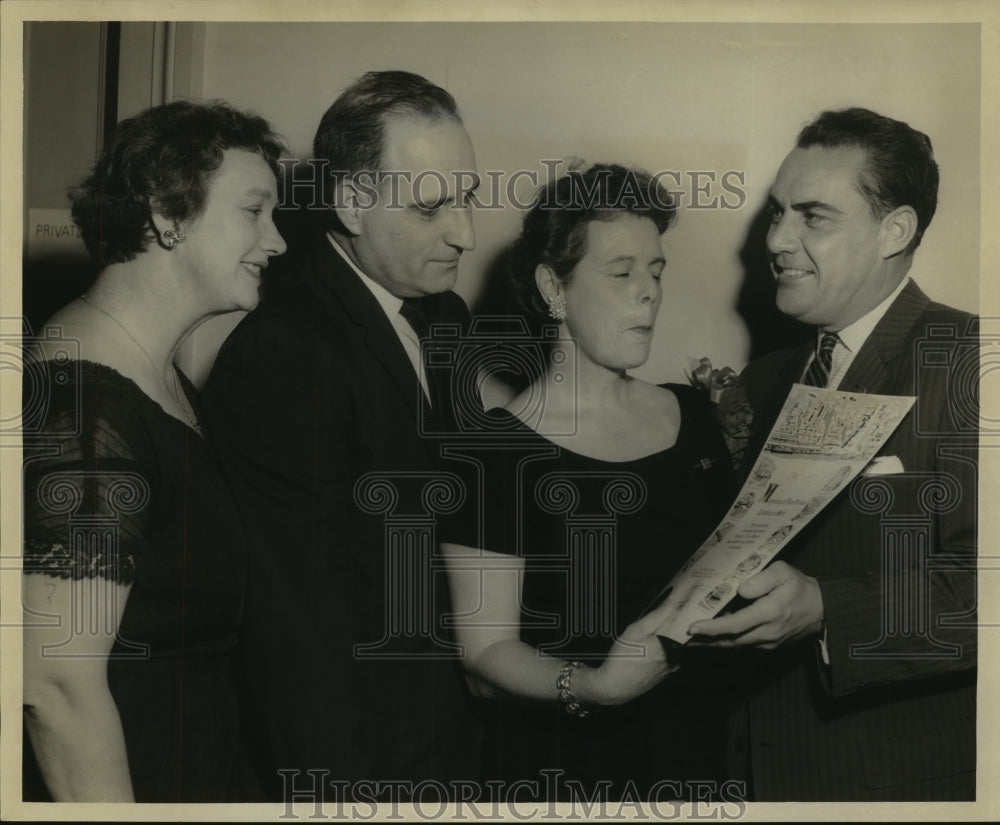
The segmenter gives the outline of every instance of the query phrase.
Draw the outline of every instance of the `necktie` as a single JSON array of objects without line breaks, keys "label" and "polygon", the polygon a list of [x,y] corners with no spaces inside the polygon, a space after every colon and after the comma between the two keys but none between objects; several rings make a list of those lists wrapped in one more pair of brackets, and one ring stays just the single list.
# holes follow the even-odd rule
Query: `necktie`
[{"label": "necktie", "polygon": [[421,341],[428,337],[430,332],[430,325],[418,298],[404,298],[399,312],[407,321]]},{"label": "necktie", "polygon": [[[401,316],[405,318],[421,342],[425,341],[430,335],[430,323],[418,298],[404,298],[399,312]],[[432,407],[439,412],[443,411],[442,400],[439,396],[439,388],[435,380],[434,371],[427,368],[427,363],[425,359],[423,346],[420,347],[420,355],[424,368],[424,373],[427,383],[427,387]]]},{"label": "necktie", "polygon": [[832,363],[832,357],[833,351],[839,339],[835,333],[825,333],[822,337],[817,351],[802,381],[806,386],[825,387],[829,379]]}]

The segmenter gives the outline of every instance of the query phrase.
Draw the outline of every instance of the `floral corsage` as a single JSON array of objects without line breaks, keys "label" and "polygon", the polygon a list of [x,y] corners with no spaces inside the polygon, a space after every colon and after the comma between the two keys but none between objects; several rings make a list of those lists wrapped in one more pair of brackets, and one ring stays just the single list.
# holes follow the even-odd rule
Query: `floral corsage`
[{"label": "floral corsage", "polygon": [[732,457],[734,468],[739,466],[747,447],[753,420],[753,411],[747,400],[744,386],[740,377],[732,368],[714,369],[709,358],[703,356],[690,376],[692,385],[707,392],[711,403],[712,412],[721,430]]}]

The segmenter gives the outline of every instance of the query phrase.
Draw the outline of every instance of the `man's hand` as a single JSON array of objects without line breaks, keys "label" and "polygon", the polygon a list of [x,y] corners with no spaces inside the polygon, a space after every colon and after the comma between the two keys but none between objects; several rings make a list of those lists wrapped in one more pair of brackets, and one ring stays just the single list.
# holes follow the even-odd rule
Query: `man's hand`
[{"label": "man's hand", "polygon": [[743,582],[737,591],[741,597],[754,601],[750,605],[734,613],[696,622],[688,629],[694,638],[690,644],[720,647],[754,647],[769,649],[821,632],[823,615],[822,595],[817,580],[782,561],[777,561]]}]

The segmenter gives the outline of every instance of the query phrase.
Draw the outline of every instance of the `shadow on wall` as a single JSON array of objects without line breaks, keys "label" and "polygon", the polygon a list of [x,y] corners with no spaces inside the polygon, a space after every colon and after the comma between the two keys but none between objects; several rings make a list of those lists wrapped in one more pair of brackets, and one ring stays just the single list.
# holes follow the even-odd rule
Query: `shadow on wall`
[{"label": "shadow on wall", "polygon": [[785,316],[775,306],[776,288],[767,253],[766,240],[770,219],[768,208],[763,206],[753,218],[744,243],[740,250],[740,257],[744,271],[744,280],[737,300],[736,309],[747,325],[751,344],[748,360],[753,360],[777,349],[796,346],[809,339],[813,334],[813,328]]},{"label": "shadow on wall", "polygon": [[287,245],[287,252],[271,259],[262,281],[261,296],[266,295],[286,274],[300,269],[305,256],[311,255],[315,239],[328,220],[327,209],[322,207],[320,198],[323,184],[310,183],[314,170],[306,164],[298,163],[294,172],[286,166],[283,171],[283,180],[279,182],[279,205],[274,214],[275,225]]},{"label": "shadow on wall", "polygon": [[[758,358],[776,349],[794,347],[813,337],[813,328],[785,316],[775,306],[776,289],[767,254],[766,237],[769,224],[769,213],[765,206],[753,218],[739,253],[744,273],[743,282],[736,300],[736,309],[746,325],[750,336],[749,361]],[[496,256],[486,269],[482,291],[476,305],[470,308],[475,316],[502,316],[523,318],[524,314],[515,296],[507,271],[510,246]],[[519,392],[537,376],[529,373],[503,375],[504,382]],[[543,324],[527,319],[529,333],[540,339]]]},{"label": "shadow on wall", "polygon": [[[545,341],[551,341],[556,334],[556,324],[525,313],[515,295],[509,271],[512,243],[502,249],[486,267],[479,299],[470,310],[474,319],[474,329],[485,331],[502,340],[508,355],[495,360],[490,371],[491,378],[500,384],[512,398],[533,383],[544,371],[548,362],[550,347]],[[497,389],[500,398],[506,393],[501,389]],[[542,335],[547,327],[548,335]]]}]

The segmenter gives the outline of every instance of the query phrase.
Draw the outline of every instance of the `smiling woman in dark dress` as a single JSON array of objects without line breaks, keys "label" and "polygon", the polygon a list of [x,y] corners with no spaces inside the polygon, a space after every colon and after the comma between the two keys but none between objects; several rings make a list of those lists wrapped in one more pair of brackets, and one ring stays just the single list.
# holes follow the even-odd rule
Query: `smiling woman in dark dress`
[{"label": "smiling woman in dark dress", "polygon": [[[178,346],[208,316],[255,306],[262,269],[286,248],[272,221],[281,144],[265,120],[221,104],[201,105],[179,102],[150,109],[116,126],[91,176],[72,191],[73,214],[100,272],[90,290],[55,314],[38,338],[25,343],[34,383],[26,383],[25,407],[44,396],[35,438],[25,451],[24,659],[25,797],[72,801],[224,801],[238,750],[237,704],[230,663],[241,615],[244,581],[243,534],[233,501],[201,426],[194,389],[173,363]],[[33,774],[44,782],[44,791],[30,786]]]},{"label": "smiling woman in dark dress", "polygon": [[733,494],[732,461],[703,394],[687,386],[650,384],[627,374],[647,361],[663,288],[665,259],[660,237],[675,217],[670,196],[647,174],[617,166],[597,166],[550,182],[526,217],[510,271],[526,314],[551,317],[560,327],[545,373],[506,407],[489,415],[490,434],[468,460],[451,467],[463,480],[468,503],[439,526],[468,678],[489,719],[484,759],[487,779],[537,782],[549,798],[602,793],[604,798],[690,799],[694,782],[720,782],[723,774],[725,695],[712,692],[699,663],[667,655],[654,633],[660,618],[657,611],[643,615],[675,572],[706,537],[728,505]]}]

